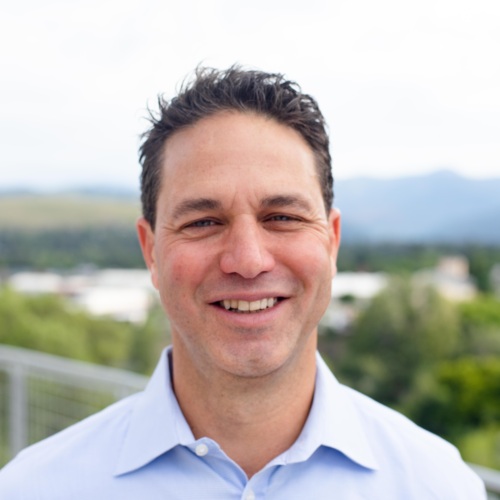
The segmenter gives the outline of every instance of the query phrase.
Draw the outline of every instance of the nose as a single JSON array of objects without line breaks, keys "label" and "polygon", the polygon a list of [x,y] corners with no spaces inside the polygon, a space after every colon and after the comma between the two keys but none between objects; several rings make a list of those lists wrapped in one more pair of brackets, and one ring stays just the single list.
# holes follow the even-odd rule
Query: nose
[{"label": "nose", "polygon": [[274,257],[266,247],[264,229],[260,227],[257,221],[241,220],[231,225],[228,230],[220,260],[220,266],[222,271],[228,274],[235,273],[247,279],[254,278],[260,274],[272,270],[275,264]]}]

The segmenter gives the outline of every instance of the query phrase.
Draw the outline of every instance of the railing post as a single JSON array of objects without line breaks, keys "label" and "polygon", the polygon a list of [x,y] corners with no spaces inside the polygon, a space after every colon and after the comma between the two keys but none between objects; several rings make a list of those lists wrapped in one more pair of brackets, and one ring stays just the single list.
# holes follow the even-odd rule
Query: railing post
[{"label": "railing post", "polygon": [[27,411],[28,407],[27,394],[26,372],[24,368],[21,364],[13,364],[8,367],[9,385],[9,441],[11,456],[13,457],[28,444],[27,436],[28,418]]}]

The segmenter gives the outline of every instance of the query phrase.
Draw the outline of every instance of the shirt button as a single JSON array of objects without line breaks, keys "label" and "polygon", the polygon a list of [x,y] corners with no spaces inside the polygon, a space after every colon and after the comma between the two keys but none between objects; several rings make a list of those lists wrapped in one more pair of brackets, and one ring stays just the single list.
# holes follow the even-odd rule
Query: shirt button
[{"label": "shirt button", "polygon": [[207,445],[203,444],[198,444],[195,449],[195,453],[200,457],[204,456],[208,453],[208,449]]},{"label": "shirt button", "polygon": [[249,490],[246,495],[245,498],[245,500],[255,500],[255,495],[253,491],[251,490]]}]

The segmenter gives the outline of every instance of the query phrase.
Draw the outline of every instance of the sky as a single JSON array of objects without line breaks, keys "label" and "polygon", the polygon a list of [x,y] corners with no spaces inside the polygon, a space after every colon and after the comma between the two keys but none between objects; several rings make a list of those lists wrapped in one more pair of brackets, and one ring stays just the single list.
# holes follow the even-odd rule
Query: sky
[{"label": "sky", "polygon": [[16,187],[47,190],[103,185],[137,189],[140,170],[137,157],[140,135],[147,127],[146,108],[155,104],[158,93],[172,98],[183,79],[199,64],[223,68],[237,62],[248,67],[283,73],[319,101],[331,133],[334,176],[338,178],[407,176],[448,168],[471,178],[500,177],[500,4],[499,0],[256,0],[249,2],[225,0],[0,0],[0,189]]}]

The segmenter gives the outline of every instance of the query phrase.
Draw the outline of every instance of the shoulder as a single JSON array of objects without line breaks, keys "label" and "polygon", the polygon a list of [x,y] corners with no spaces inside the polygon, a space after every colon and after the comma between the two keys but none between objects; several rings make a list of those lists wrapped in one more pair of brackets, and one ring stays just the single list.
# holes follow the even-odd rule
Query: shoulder
[{"label": "shoulder", "polygon": [[[428,495],[424,498],[447,498],[453,491],[456,499],[485,499],[484,487],[481,480],[463,461],[457,449],[450,443],[418,426],[403,415],[346,386],[342,386],[345,395],[353,404],[360,418],[367,437],[382,471],[389,471],[395,476],[418,485],[422,495]],[[440,491],[443,496],[434,496]]]},{"label": "shoulder", "polygon": [[[0,498],[8,498],[14,500],[39,498],[37,491],[46,490],[41,486],[51,483],[62,491],[68,491],[64,485],[77,485],[91,469],[94,477],[105,474],[113,467],[122,441],[128,426],[129,417],[134,401],[138,395],[133,395],[112,405],[98,413],[52,436],[23,450],[0,471]],[[31,481],[25,481],[28,476]]]}]

